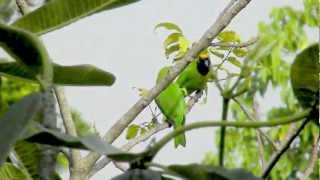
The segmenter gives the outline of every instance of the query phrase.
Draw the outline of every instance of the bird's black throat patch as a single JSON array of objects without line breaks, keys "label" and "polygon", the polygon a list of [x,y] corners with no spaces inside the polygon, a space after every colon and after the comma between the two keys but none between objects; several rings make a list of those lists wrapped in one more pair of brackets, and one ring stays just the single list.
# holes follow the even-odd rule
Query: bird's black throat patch
[{"label": "bird's black throat patch", "polygon": [[210,70],[210,67],[211,63],[209,58],[205,58],[207,59],[199,59],[197,62],[197,69],[200,74],[204,76],[208,74]]}]

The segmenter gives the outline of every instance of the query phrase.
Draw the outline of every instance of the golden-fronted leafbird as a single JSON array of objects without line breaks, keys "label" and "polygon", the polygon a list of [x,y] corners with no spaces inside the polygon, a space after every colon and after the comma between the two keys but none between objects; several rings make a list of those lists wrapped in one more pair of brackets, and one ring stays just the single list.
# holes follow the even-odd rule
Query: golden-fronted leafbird
[{"label": "golden-fronted leafbird", "polygon": [[184,89],[185,90],[187,95],[189,95],[196,91],[200,91],[205,89],[207,85],[208,80],[210,77],[210,69],[211,63],[207,52],[203,53],[201,53],[199,57],[191,62],[186,68],[178,77],[176,82],[179,86],[179,87]]}]

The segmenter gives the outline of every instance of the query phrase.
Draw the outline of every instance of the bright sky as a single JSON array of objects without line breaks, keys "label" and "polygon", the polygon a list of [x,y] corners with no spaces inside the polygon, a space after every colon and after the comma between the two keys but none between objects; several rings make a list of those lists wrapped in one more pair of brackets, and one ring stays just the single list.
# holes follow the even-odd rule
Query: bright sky
[{"label": "bright sky", "polygon": [[[142,0],[141,2],[125,7],[91,16],[57,31],[44,35],[43,39],[53,60],[58,63],[69,65],[76,64],[92,64],[116,74],[117,80],[113,87],[70,87],[66,88],[67,97],[71,105],[82,113],[83,117],[94,124],[102,134],[136,102],[139,98],[133,87],[139,87],[150,88],[154,86],[156,74],[161,67],[168,63],[164,56],[162,45],[164,38],[163,33],[156,33],[152,30],[156,24],[165,21],[173,22],[179,25],[190,40],[198,40],[211,24],[229,1],[224,0],[201,0],[197,1],[189,0]],[[213,137],[213,129],[204,129],[191,132],[187,134],[187,148],[173,149],[173,142],[166,146],[154,161],[164,164],[201,162],[206,152],[216,150]],[[273,0],[263,1],[253,0],[233,21],[228,28],[237,31],[244,40],[256,35],[258,21],[268,20],[268,14],[273,6],[289,5],[295,7],[302,8],[302,1],[296,0]],[[219,120],[221,111],[221,98],[214,86],[210,85],[207,105],[197,104],[187,116],[187,123],[199,120]],[[111,164],[92,178],[95,180],[108,179],[121,172]],[[269,93],[267,100],[260,105],[263,107],[278,102],[276,93]],[[151,112],[147,109],[134,121],[139,123],[150,120]],[[121,145],[127,142],[123,136],[114,144]],[[135,150],[142,150],[147,144],[138,146]],[[316,32],[311,32],[312,36],[316,36]]]}]

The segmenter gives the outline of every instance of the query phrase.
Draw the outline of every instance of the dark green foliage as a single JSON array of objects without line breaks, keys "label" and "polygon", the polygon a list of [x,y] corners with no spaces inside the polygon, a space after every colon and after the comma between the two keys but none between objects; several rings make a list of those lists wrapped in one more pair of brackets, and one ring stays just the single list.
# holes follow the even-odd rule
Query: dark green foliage
[{"label": "dark green foliage", "polygon": [[116,177],[112,178],[112,180],[152,180],[161,180],[161,173],[156,171],[143,169],[132,169]]},{"label": "dark green foliage", "polygon": [[10,107],[9,111],[2,116],[0,120],[0,152],[0,165],[4,162],[10,149],[15,143],[26,128],[28,124],[32,119],[36,113],[40,110],[41,104],[41,93],[36,93],[25,97],[20,101],[14,104]]},{"label": "dark green foliage", "polygon": [[314,44],[305,49],[300,53],[296,57],[291,67],[291,80],[293,91],[299,102],[303,107],[308,108],[319,105],[319,75],[320,71],[319,54],[319,44]]}]

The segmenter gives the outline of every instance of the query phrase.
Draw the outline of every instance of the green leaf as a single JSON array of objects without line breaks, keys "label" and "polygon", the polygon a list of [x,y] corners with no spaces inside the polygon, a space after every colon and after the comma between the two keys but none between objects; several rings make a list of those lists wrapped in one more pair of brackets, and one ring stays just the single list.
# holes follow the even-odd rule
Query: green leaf
[{"label": "green leaf", "polygon": [[91,65],[80,65],[68,66],[54,65],[54,82],[56,82],[59,84],[76,86],[100,86],[102,85],[109,86],[113,85],[116,79],[114,75],[108,72]]},{"label": "green leaf", "polygon": [[81,137],[76,137],[72,136],[48,129],[43,127],[39,124],[34,123],[32,127],[29,127],[29,131],[24,134],[23,136],[23,140],[33,143],[43,144],[55,146],[60,146],[72,148],[77,148],[89,150],[96,152],[103,155],[113,154],[118,153],[122,153],[122,151],[107,143],[97,136],[95,135],[89,135]]},{"label": "green leaf", "polygon": [[212,47],[209,47],[208,50],[209,53],[216,56],[217,57],[222,58],[220,59],[224,58],[224,54],[222,53],[217,49]]},{"label": "green leaf", "polygon": [[179,38],[183,35],[180,33],[173,33],[169,35],[164,42],[163,45],[164,48],[170,48],[168,47],[174,44],[177,44],[179,40]]},{"label": "green leaf", "polygon": [[304,19],[309,26],[312,27],[316,27],[320,25],[320,20],[319,16],[320,12],[320,7],[319,9],[320,4],[319,0],[305,0],[303,1],[304,7]]},{"label": "green leaf", "polygon": [[168,169],[187,179],[208,180],[237,180],[241,179],[250,180],[263,180],[260,178],[256,177],[250,173],[242,169],[234,169],[230,170],[220,167],[211,166],[207,165],[194,164],[191,164],[187,165],[172,165],[168,166]]},{"label": "green leaf", "polygon": [[14,149],[16,153],[17,159],[22,163],[26,170],[29,175],[34,179],[38,179],[40,178],[39,174],[39,170],[41,166],[40,162],[41,154],[41,150],[39,146],[40,145],[30,143],[23,141],[17,141],[17,142],[14,147]]},{"label": "green leaf", "polygon": [[161,173],[157,171],[145,169],[134,169],[127,171],[120,175],[113,178],[111,179],[114,180],[161,180]]},{"label": "green leaf", "polygon": [[174,53],[179,51],[179,44],[175,44],[177,45],[170,46],[170,47],[165,49],[165,55],[168,60],[170,56],[170,55]]},{"label": "green leaf", "polygon": [[137,0],[52,0],[38,9],[22,17],[12,24],[13,26],[25,29],[37,34],[40,35],[63,27],[80,19],[90,15],[94,13],[115,8],[126,5],[132,3],[139,1]]},{"label": "green leaf", "polygon": [[[91,65],[83,65],[65,66],[54,64],[53,67],[54,72],[54,76],[53,83],[61,85],[80,86],[100,86],[104,85],[107,86],[111,86],[115,81],[116,77],[112,74],[96,67]],[[36,77],[34,73],[24,66],[18,63],[14,62],[3,61],[2,63],[0,60],[0,74],[15,76],[20,78],[32,80],[36,80]]]},{"label": "green leaf", "polygon": [[220,33],[217,38],[222,42],[228,42],[239,43],[240,41],[240,36],[234,31],[224,31]]},{"label": "green leaf", "polygon": [[28,177],[19,169],[12,164],[10,163],[5,163],[0,166],[0,179],[3,180],[28,180]]},{"label": "green leaf", "polygon": [[107,155],[108,157],[109,158],[115,161],[122,162],[136,162],[144,158],[147,155],[144,153],[112,153]]},{"label": "green leaf", "polygon": [[81,137],[87,135],[93,134],[97,134],[96,130],[84,119],[82,117],[81,113],[76,110],[73,109],[71,112],[72,118],[74,122],[76,129],[77,135]]},{"label": "green leaf", "polygon": [[23,30],[0,24],[0,46],[4,48],[15,60],[27,66],[30,72],[34,72],[34,74],[41,74],[41,81],[42,79],[47,87],[51,84],[53,77],[53,69],[46,49],[40,40],[35,35]]},{"label": "green leaf", "polygon": [[169,22],[163,22],[158,24],[157,24],[154,29],[157,30],[159,28],[164,28],[168,30],[173,30],[179,33],[182,33],[182,31],[176,24]]},{"label": "green leaf", "polygon": [[247,55],[247,50],[243,48],[236,48],[233,50],[233,54],[237,56],[238,57],[243,57]]},{"label": "green leaf", "polygon": [[25,129],[27,125],[34,116],[40,109],[41,105],[41,93],[35,93],[25,97],[21,100],[11,106],[9,110],[0,120],[0,166],[4,162],[6,158],[8,153]]},{"label": "green leaf", "polygon": [[228,57],[228,62],[229,62],[234,65],[240,68],[242,67],[241,62],[239,60],[238,61],[236,57]]},{"label": "green leaf", "polygon": [[136,137],[140,129],[140,126],[135,124],[131,124],[128,128],[127,130],[126,139],[128,140],[132,139]]},{"label": "green leaf", "polygon": [[186,54],[189,49],[190,42],[184,37],[182,36],[178,38],[180,39],[178,41],[179,47],[179,51],[177,55],[175,57],[176,60],[181,59]]}]

